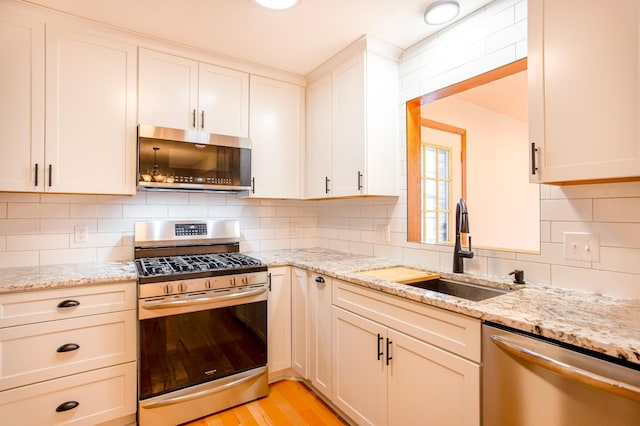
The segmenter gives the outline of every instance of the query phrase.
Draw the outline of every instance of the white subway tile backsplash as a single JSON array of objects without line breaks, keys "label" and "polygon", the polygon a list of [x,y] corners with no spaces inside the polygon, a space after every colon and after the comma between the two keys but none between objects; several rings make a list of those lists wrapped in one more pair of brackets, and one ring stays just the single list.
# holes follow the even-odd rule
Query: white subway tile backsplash
[{"label": "white subway tile backsplash", "polygon": [[0,268],[14,267],[29,266],[38,266],[40,263],[40,251],[18,251],[14,252],[12,251],[0,252]]},{"label": "white subway tile backsplash", "polygon": [[229,219],[241,217],[243,216],[243,206],[225,206],[221,205],[219,206],[208,206],[208,216],[211,218]]},{"label": "white subway tile backsplash", "polygon": [[97,232],[126,232],[133,233],[135,221],[145,219],[121,218],[103,218],[98,219],[97,226]]},{"label": "white subway tile backsplash", "polygon": [[576,268],[559,265],[551,265],[552,283],[554,286],[578,289],[588,292],[640,299],[640,285],[638,285],[638,275],[625,273],[598,270],[582,268]]},{"label": "white subway tile backsplash", "polygon": [[15,202],[24,203],[40,203],[40,194],[11,193],[0,193],[0,202],[7,203],[17,203]]},{"label": "white subway tile backsplash", "polygon": [[31,203],[9,203],[7,207],[7,218],[14,219],[43,218],[69,218],[69,204],[53,204]]},{"label": "white subway tile backsplash", "polygon": [[133,246],[119,247],[115,247],[108,247],[98,248],[96,257],[98,262],[117,262],[130,261],[133,257]]},{"label": "white subway tile backsplash", "polygon": [[75,249],[42,250],[40,250],[40,265],[64,264],[83,263],[92,263],[97,261],[97,248],[79,248]]},{"label": "white subway tile backsplash", "polygon": [[60,234],[65,233],[69,234],[74,233],[75,226],[87,226],[90,233],[91,232],[95,232],[97,228],[97,219],[93,218],[77,218],[73,219],[40,219],[40,233],[45,234]]},{"label": "white subway tile backsplash", "polygon": [[583,199],[573,199],[571,200],[541,200],[540,205],[541,212],[540,213],[541,220],[558,221],[592,221],[592,201]]},{"label": "white subway tile backsplash", "polygon": [[606,198],[593,200],[594,208],[594,220],[601,222],[640,222],[640,197],[636,198]]},{"label": "white subway tile backsplash", "polygon": [[208,206],[192,205],[168,205],[168,217],[175,219],[202,219],[208,217]]},{"label": "white subway tile backsplash", "polygon": [[6,251],[27,251],[49,249],[56,249],[69,248],[69,234],[52,234],[50,235],[10,235],[6,237]]},{"label": "white subway tile backsplash", "polygon": [[[601,247],[599,262],[593,262],[592,266],[595,269],[636,274],[640,274],[640,249],[613,247]],[[638,284],[640,287],[640,282]]]},{"label": "white subway tile backsplash", "polygon": [[168,215],[168,205],[148,205],[123,205],[123,217],[128,218],[151,219],[155,219],[166,218]]},{"label": "white subway tile backsplash", "polygon": [[94,218],[98,217],[98,204],[70,204],[69,209],[69,218]]},{"label": "white subway tile backsplash", "polygon": [[40,198],[39,202],[45,204],[96,204],[98,201],[98,196],[94,195],[84,195],[62,194],[45,194],[40,194]]},{"label": "white subway tile backsplash", "polygon": [[0,219],[0,235],[11,235],[32,234],[36,234],[40,233],[40,220],[36,219]]}]

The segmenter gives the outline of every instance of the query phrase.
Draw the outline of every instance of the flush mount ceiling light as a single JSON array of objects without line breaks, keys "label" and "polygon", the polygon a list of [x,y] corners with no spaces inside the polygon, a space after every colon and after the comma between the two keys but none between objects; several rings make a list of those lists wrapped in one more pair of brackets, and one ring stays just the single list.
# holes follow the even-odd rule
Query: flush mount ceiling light
[{"label": "flush mount ceiling light", "polygon": [[300,0],[255,0],[258,4],[264,7],[271,9],[282,10],[290,8],[294,6]]},{"label": "flush mount ceiling light", "polygon": [[439,0],[429,5],[424,14],[424,19],[427,24],[432,25],[441,25],[451,21],[458,16],[460,9],[459,3],[454,0]]}]

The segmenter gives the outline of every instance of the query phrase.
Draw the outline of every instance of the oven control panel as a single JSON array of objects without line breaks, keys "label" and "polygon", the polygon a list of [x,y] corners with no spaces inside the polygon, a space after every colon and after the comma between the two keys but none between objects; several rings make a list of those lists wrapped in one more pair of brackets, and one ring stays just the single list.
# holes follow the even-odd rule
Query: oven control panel
[{"label": "oven control panel", "polygon": [[217,290],[236,287],[250,286],[260,284],[266,284],[268,280],[268,273],[265,271],[249,273],[215,276],[202,278],[188,279],[150,283],[139,285],[139,299],[154,298],[158,298],[211,290]]},{"label": "oven control panel", "polygon": [[189,224],[179,223],[175,225],[175,236],[205,236],[208,234],[207,229],[207,223],[197,223]]}]

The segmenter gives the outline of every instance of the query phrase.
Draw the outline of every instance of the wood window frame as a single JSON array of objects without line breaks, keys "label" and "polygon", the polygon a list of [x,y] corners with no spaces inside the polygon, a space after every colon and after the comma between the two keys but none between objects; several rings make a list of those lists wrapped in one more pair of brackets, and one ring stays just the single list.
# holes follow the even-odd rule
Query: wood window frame
[{"label": "wood window frame", "polygon": [[[441,99],[522,71],[527,70],[527,57],[452,85],[435,91],[411,100],[406,103],[407,165],[407,241],[421,243],[421,159],[420,155],[421,139],[421,128],[424,121],[429,122],[433,121],[421,118],[421,105]],[[466,198],[466,149],[462,149],[462,197]],[[466,148],[466,130],[463,141]],[[453,130],[457,128],[450,126]]]}]

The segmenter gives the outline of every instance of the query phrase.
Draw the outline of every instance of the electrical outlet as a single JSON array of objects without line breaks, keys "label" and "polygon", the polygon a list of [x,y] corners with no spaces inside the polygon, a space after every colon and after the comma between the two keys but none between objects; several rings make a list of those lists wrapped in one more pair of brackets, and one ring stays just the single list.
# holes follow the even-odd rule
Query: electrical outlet
[{"label": "electrical outlet", "polygon": [[599,262],[599,254],[600,244],[598,235],[589,233],[573,232],[566,232],[563,234],[564,242],[564,258],[568,260],[578,260],[595,262]]},{"label": "electrical outlet", "polygon": [[88,242],[88,226],[84,225],[79,225],[74,227],[74,239],[76,243],[84,243]]}]

